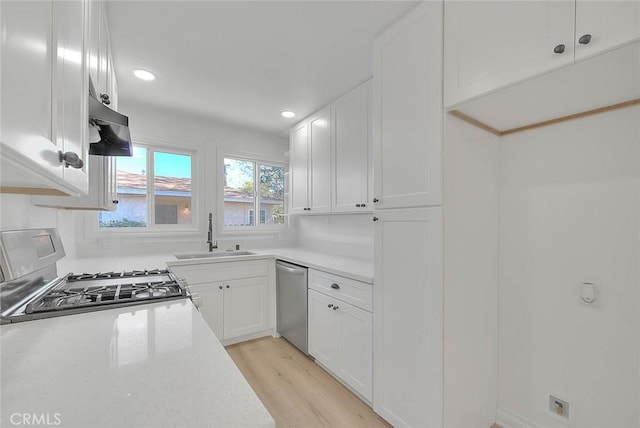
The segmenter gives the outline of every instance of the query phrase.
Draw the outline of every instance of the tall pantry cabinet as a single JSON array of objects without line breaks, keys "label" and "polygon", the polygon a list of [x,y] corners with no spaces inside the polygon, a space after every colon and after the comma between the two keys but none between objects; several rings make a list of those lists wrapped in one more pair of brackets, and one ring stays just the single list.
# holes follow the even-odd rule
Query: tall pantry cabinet
[{"label": "tall pantry cabinet", "polygon": [[443,258],[442,163],[442,64],[443,8],[442,2],[427,2],[422,4],[377,38],[374,45],[373,94],[374,182],[375,260],[374,310],[374,410],[394,426],[443,427]]}]

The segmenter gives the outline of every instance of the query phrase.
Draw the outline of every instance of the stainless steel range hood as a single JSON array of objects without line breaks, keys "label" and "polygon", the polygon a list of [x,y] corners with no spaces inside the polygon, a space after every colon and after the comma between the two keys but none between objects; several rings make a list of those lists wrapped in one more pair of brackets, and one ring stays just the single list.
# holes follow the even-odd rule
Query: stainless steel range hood
[{"label": "stainless steel range hood", "polygon": [[[90,78],[89,89],[89,123],[91,127],[91,135],[95,135],[95,139],[90,137],[89,155],[112,156],[132,156],[132,144],[128,124],[129,124],[128,117],[121,114],[111,109],[96,98],[95,90]],[[97,130],[97,134],[93,131]]]}]

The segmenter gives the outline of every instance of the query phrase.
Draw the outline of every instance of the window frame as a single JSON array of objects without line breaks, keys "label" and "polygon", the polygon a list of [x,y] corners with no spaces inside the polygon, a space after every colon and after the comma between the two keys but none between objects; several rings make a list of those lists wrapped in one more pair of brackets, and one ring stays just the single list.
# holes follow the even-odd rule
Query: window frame
[{"label": "window frame", "polygon": [[[99,212],[91,213],[88,222],[90,226],[87,231],[87,237],[95,236],[99,237],[108,234],[116,234],[123,236],[182,235],[188,234],[195,235],[200,235],[200,219],[198,214],[202,196],[199,184],[200,182],[198,173],[202,170],[199,164],[199,151],[197,147],[188,145],[181,145],[140,139],[136,139],[131,141],[134,146],[145,148],[147,152],[146,168],[147,174],[147,227],[99,227]],[[191,156],[191,224],[155,224],[155,205],[156,207],[154,182],[155,174],[155,152]],[[117,170],[114,164],[113,173]]]},{"label": "window frame", "polygon": [[[216,222],[218,234],[222,236],[240,233],[254,234],[267,233],[272,233],[283,229],[288,224],[287,183],[287,167],[286,160],[273,158],[267,155],[261,155],[233,152],[221,152],[218,153],[218,193],[216,197]],[[255,222],[253,226],[225,226],[224,221],[224,189],[225,175],[224,158],[231,158],[243,161],[253,162],[255,166],[254,179],[254,188],[256,190],[253,209]],[[259,165],[264,164],[283,168],[283,178],[285,188],[283,198],[284,215],[283,213],[284,222],[280,224],[261,224],[255,214],[261,210],[259,200],[259,182],[260,176]]]}]

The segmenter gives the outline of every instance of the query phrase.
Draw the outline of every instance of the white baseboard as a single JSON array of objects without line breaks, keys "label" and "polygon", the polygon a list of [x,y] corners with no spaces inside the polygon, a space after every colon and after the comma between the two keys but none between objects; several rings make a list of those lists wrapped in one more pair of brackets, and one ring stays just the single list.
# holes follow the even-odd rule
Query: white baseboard
[{"label": "white baseboard", "polygon": [[496,423],[503,428],[540,428],[538,425],[519,416],[502,408],[497,408],[497,418]]},{"label": "white baseboard", "polygon": [[225,346],[233,345],[234,344],[251,340],[267,336],[273,336],[273,329],[267,330],[242,336],[231,339],[221,341],[222,345]]}]

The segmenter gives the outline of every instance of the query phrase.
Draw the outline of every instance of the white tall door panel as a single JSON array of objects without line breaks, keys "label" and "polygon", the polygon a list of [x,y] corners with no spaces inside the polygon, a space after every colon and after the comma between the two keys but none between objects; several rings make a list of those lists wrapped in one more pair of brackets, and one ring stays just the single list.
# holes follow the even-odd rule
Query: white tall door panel
[{"label": "white tall door panel", "polygon": [[378,217],[375,228],[374,345],[374,410],[396,427],[443,427],[443,230],[442,207],[389,210],[376,213]]},{"label": "white tall door panel", "polygon": [[[2,35],[0,39],[0,60],[2,64],[0,100],[0,141],[2,145],[2,156],[14,159],[28,169],[39,168],[48,176],[61,178],[63,173],[58,157],[58,146],[52,134],[52,71],[54,47],[52,38],[53,32],[53,3],[49,1],[15,1],[11,2],[0,2],[0,20]],[[15,177],[2,175],[2,186],[11,186],[23,184],[14,182]]]},{"label": "white tall door panel", "polygon": [[224,340],[223,324],[224,320],[223,316],[224,312],[223,286],[222,282],[213,283],[198,284],[192,286],[192,292],[198,294],[200,298],[199,310],[201,315],[219,340]]},{"label": "white tall door panel", "polygon": [[370,207],[361,207],[362,204],[368,205],[368,183],[370,152],[369,146],[370,138],[370,82],[366,82],[332,103],[333,149],[333,188],[332,211],[338,212],[361,211]]},{"label": "white tall door panel", "polygon": [[56,46],[57,54],[56,63],[55,108],[56,118],[55,137],[61,150],[66,153],[70,152],[78,155],[83,161],[85,165],[81,168],[68,167],[63,169],[63,179],[84,194],[88,193],[89,182],[88,177],[88,165],[89,167],[87,134],[88,112],[87,107],[88,85],[85,70],[87,58],[84,54],[83,42],[86,38],[85,15],[85,1],[61,1],[54,3],[54,19],[56,30]]},{"label": "white tall door panel", "polygon": [[[617,46],[640,39],[640,0],[601,0],[597,1],[589,0],[576,0],[576,13],[575,54],[576,60],[581,60],[600,53]],[[588,44],[579,43],[579,39],[587,34],[591,36]]]},{"label": "white tall door panel", "polygon": [[[573,63],[574,57],[574,1],[541,0],[537,1],[447,1],[445,8],[445,105],[449,107],[482,94]],[[563,53],[555,53],[554,49],[560,45],[564,45]]]},{"label": "white tall door panel", "polygon": [[308,120],[309,132],[310,158],[310,169],[309,204],[310,212],[315,213],[331,212],[331,149],[330,108],[327,106]]},{"label": "white tall door panel", "polygon": [[335,372],[339,354],[340,338],[340,316],[332,309],[333,305],[338,303],[336,300],[310,289],[308,292],[308,352],[312,356],[320,363],[329,369]]},{"label": "white tall door panel", "polygon": [[258,277],[224,282],[224,340],[265,330],[269,328],[268,309],[269,302],[268,297],[268,277]]},{"label": "white tall door panel", "polygon": [[291,182],[290,195],[290,212],[295,213],[304,212],[308,205],[308,131],[306,120],[292,129],[290,137],[290,178]]},{"label": "white tall door panel", "polygon": [[442,203],[442,5],[437,2],[427,2],[412,12],[380,36],[374,43],[373,96],[372,101],[374,128],[374,198],[378,200],[374,208],[390,208],[438,205]]},{"label": "white tall door panel", "polygon": [[372,335],[372,314],[346,303],[339,302],[337,312],[341,319],[340,352],[337,370],[337,375],[367,400],[372,401],[373,354]]}]

